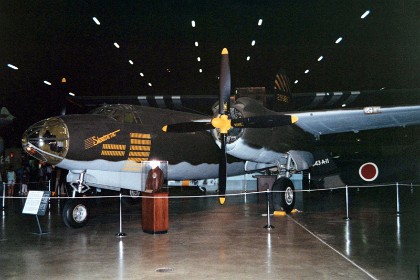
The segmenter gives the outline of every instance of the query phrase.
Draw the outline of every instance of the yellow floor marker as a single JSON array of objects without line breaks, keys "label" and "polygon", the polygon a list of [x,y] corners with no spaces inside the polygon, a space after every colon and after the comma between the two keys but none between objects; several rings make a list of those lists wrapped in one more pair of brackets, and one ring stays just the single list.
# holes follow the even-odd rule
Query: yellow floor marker
[{"label": "yellow floor marker", "polygon": [[286,216],[286,212],[284,211],[274,211],[273,214],[275,216]]}]

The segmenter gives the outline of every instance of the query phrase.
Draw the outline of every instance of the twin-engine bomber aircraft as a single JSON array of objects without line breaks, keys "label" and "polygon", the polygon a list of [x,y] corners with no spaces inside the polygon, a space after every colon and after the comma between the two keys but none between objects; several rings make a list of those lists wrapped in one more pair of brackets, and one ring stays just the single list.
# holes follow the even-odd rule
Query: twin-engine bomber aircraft
[{"label": "twin-engine bomber aircraft", "polygon": [[[172,110],[132,105],[107,105],[97,108],[91,114],[67,115],[46,119],[31,126],[23,135],[22,144],[25,151],[32,156],[40,160],[70,171],[67,178],[73,188],[73,196],[84,194],[91,188],[100,188],[116,190],[126,189],[134,192],[145,191],[145,186],[141,174],[141,162],[155,160],[169,161],[167,180],[205,179],[219,177],[219,189],[220,201],[223,205],[226,188],[226,177],[269,168],[277,167],[277,179],[272,187],[274,207],[290,212],[293,208],[295,200],[293,183],[289,178],[295,172],[306,170],[313,166],[328,165],[333,161],[319,154],[316,147],[317,139],[320,135],[345,132],[420,124],[420,105],[386,107],[372,106],[359,109],[340,109],[319,111],[291,112],[284,110],[284,106],[292,102],[286,76],[279,74],[276,78],[276,86],[282,93],[275,98],[270,110],[254,99],[246,97],[239,98],[230,105],[230,73],[227,49],[223,49],[222,55],[219,103],[214,106],[215,115],[214,119],[203,119],[202,115]],[[64,207],[63,216],[66,225],[75,228],[84,226],[88,220],[88,209],[82,200],[69,200]],[[327,167],[325,176],[330,172]]]}]

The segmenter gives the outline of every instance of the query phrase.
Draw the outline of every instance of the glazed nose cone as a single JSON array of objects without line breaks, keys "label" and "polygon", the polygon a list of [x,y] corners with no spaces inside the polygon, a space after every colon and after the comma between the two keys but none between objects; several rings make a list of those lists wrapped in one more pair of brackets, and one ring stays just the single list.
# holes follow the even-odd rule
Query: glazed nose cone
[{"label": "glazed nose cone", "polygon": [[64,121],[58,117],[54,117],[36,123],[28,128],[24,133],[22,137],[22,148],[30,155],[41,161],[54,165],[60,163],[65,157],[68,151],[69,143],[69,135],[67,127]]}]

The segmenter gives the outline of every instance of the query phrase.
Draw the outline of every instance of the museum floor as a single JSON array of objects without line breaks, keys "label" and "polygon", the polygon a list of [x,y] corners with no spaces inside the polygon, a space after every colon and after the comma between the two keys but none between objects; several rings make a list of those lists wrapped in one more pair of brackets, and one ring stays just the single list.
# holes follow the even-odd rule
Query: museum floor
[{"label": "museum floor", "polygon": [[167,234],[152,235],[142,232],[140,205],[122,206],[122,231],[128,236],[121,238],[115,235],[120,232],[119,198],[96,199],[92,209],[93,213],[87,226],[80,229],[70,229],[64,226],[59,214],[57,200],[53,200],[49,214],[40,218],[41,227],[47,234],[39,235],[35,216],[21,214],[23,199],[6,200],[6,208],[1,217],[0,248],[0,279],[181,279],[418,279],[420,259],[420,187],[408,187],[400,187],[400,215],[396,216],[396,203],[395,186],[370,189],[350,189],[350,220],[346,222],[345,190],[338,190],[299,194],[297,207],[301,212],[285,216],[272,216],[270,220],[274,228],[270,230],[263,227],[268,224],[265,194],[228,197],[226,205],[220,206],[214,197],[173,198],[169,200],[169,230]]}]

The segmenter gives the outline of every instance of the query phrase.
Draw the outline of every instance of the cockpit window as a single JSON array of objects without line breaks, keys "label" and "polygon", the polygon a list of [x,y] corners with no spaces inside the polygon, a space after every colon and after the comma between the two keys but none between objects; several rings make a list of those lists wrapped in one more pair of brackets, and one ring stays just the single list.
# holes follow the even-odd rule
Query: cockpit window
[{"label": "cockpit window", "polygon": [[105,105],[94,110],[90,113],[94,114],[107,115],[105,116],[111,117],[120,122],[127,123],[141,123],[141,119],[135,110],[131,105]]}]

